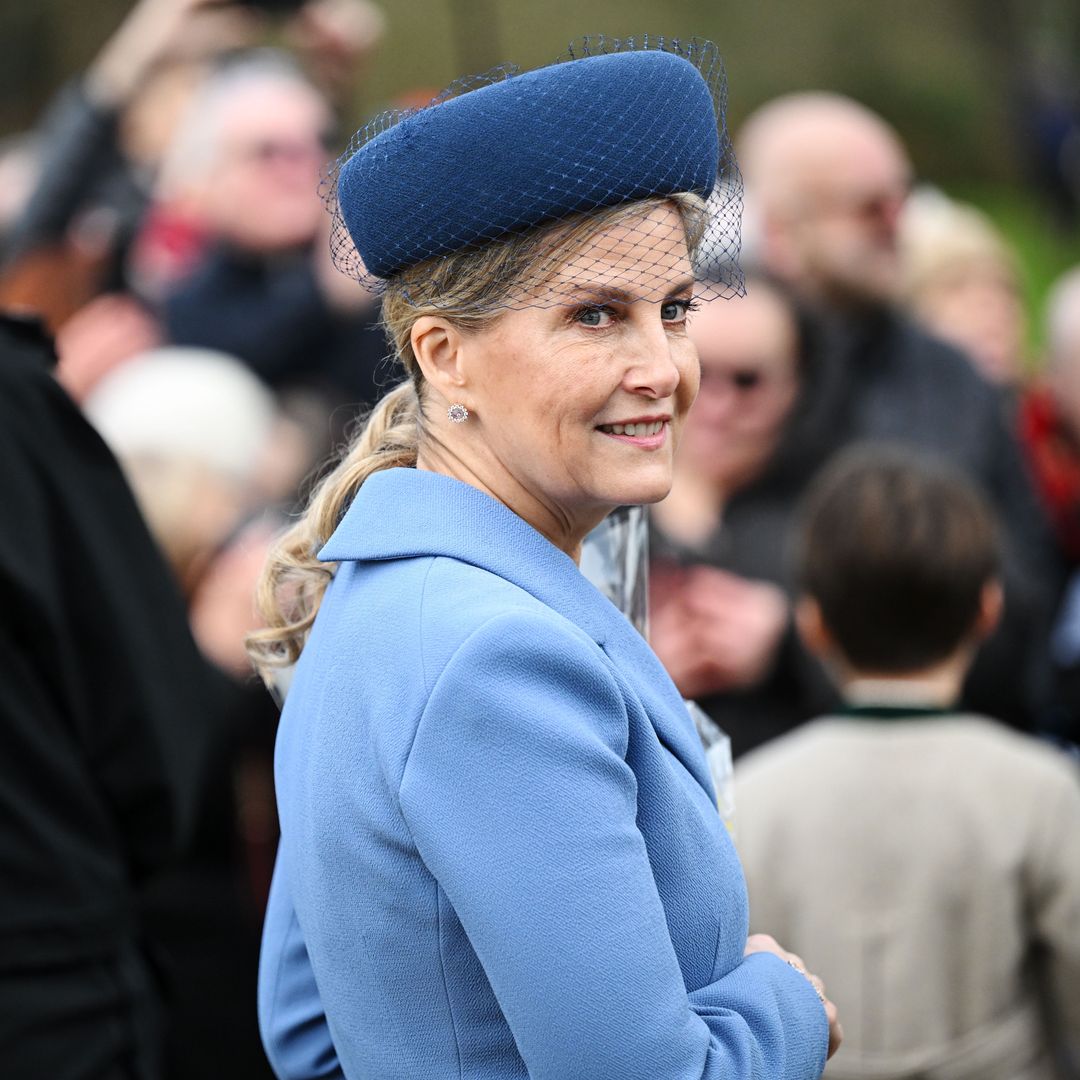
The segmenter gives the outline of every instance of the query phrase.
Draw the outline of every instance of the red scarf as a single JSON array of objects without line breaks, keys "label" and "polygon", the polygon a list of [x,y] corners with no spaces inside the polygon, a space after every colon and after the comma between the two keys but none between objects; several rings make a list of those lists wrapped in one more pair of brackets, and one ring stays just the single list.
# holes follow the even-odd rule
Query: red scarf
[{"label": "red scarf", "polygon": [[1050,393],[1046,389],[1037,388],[1028,392],[1020,402],[1020,434],[1039,495],[1049,513],[1062,549],[1071,562],[1080,564],[1080,443],[1068,428]]}]

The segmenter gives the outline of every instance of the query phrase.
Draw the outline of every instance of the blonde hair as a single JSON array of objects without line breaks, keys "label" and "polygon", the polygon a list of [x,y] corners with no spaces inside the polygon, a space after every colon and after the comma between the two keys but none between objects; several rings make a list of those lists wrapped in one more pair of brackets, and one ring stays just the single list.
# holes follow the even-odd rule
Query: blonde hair
[{"label": "blonde hair", "polygon": [[552,275],[595,236],[618,223],[644,216],[660,205],[674,204],[682,219],[691,255],[700,243],[706,225],[703,199],[688,193],[666,197],[654,197],[582,214],[561,222],[418,265],[387,281],[382,303],[382,325],[408,377],[385,395],[358,428],[339,462],[316,486],[304,513],[273,546],[257,587],[257,606],[266,626],[247,637],[247,650],[262,677],[270,683],[275,670],[297,661],[337,564],[320,562],[315,555],[331,536],[365,480],[377,470],[415,466],[424,431],[424,380],[411,345],[411,331],[419,317],[437,314],[465,332],[477,332],[493,324],[508,307],[507,300]]}]

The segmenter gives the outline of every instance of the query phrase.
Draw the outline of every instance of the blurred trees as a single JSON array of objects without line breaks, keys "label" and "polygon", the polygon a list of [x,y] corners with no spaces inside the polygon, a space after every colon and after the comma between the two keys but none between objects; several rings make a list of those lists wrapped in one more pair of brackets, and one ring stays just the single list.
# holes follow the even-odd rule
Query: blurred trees
[{"label": "blurred trees", "polygon": [[[355,121],[413,86],[439,88],[458,75],[510,58],[527,67],[550,61],[575,37],[601,31],[613,35],[647,32],[708,37],[720,44],[732,82],[731,110],[734,121],[774,93],[811,86],[837,89],[860,97],[898,125],[910,143],[921,172],[938,179],[1017,179],[1016,113],[1033,81],[1050,78],[1077,96],[1076,57],[1080,56],[1080,6],[1073,0],[912,0],[899,5],[885,0],[818,0],[812,5],[773,0],[721,5],[712,0],[579,0],[383,0],[390,30],[368,85],[357,89]],[[127,8],[123,0],[3,0],[0,17],[0,135],[30,125],[53,88],[87,62]]]},{"label": "blurred trees", "polygon": [[[526,68],[550,62],[584,34],[698,36],[716,40],[726,60],[731,86],[729,121],[733,128],[759,103],[781,92],[809,88],[835,89],[861,99],[895,124],[909,145],[919,176],[982,203],[1035,259],[1036,297],[1057,270],[1080,259],[1080,226],[1065,210],[1047,175],[1061,151],[1053,141],[1068,117],[1080,115],[1080,2],[1067,0],[817,0],[811,5],[782,0],[752,0],[723,4],[708,0],[548,0],[381,0],[389,29],[366,82],[357,86],[344,126],[350,130],[409,90],[438,91],[453,79],[509,59]],[[0,0],[0,136],[30,127],[56,87],[88,62],[129,7],[125,0]],[[1030,223],[1038,189],[1042,237],[1011,230],[1010,221]],[[1072,144],[1076,186],[1080,189],[1080,135]]]}]

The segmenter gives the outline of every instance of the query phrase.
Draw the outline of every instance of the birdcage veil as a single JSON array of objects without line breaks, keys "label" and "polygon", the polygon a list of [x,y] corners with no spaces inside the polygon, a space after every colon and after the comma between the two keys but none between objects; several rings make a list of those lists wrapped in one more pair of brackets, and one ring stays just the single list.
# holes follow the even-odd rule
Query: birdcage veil
[{"label": "birdcage veil", "polygon": [[[404,296],[423,295],[425,304],[454,303],[454,279],[462,254],[506,245],[522,265],[513,290],[494,289],[487,302],[493,307],[560,305],[577,286],[626,298],[662,300],[674,279],[690,267],[699,299],[733,296],[744,291],[738,258],[743,187],[725,126],[726,78],[718,50],[712,42],[655,37],[582,38],[552,65],[524,73],[511,64],[458,80],[422,108],[383,112],[362,128],[325,174],[321,193],[332,216],[331,249],[336,267],[376,294],[394,281]],[[602,242],[588,257],[566,239],[595,220]]]}]

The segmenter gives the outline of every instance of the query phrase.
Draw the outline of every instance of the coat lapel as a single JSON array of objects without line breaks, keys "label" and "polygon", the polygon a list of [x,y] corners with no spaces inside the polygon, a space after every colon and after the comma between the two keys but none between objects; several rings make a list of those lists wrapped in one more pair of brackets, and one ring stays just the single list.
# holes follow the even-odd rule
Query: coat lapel
[{"label": "coat lapel", "polygon": [[624,616],[582,574],[573,560],[500,502],[469,485],[443,475],[414,469],[396,468],[375,473],[366,480],[340,524],[318,555],[322,561],[365,561],[442,555],[483,568],[519,587],[585,631],[608,653],[631,683],[661,742],[711,796],[712,789],[703,750],[682,698],[650,647]]}]

